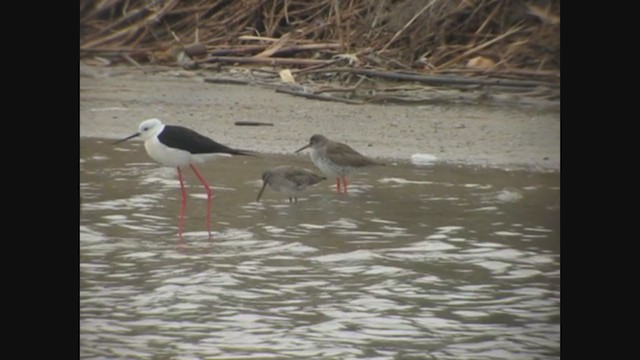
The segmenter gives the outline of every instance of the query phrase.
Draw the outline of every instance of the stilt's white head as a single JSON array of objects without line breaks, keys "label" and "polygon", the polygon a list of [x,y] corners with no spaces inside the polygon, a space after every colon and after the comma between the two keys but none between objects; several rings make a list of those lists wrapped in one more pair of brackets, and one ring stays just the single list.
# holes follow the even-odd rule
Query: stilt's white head
[{"label": "stilt's white head", "polygon": [[138,128],[138,132],[130,136],[116,142],[113,144],[117,144],[135,137],[140,137],[141,139],[146,140],[156,135],[162,131],[164,127],[163,123],[158,119],[150,119],[142,121]]},{"label": "stilt's white head", "polygon": [[163,128],[162,122],[158,119],[149,119],[144,121],[139,125],[138,132],[139,136],[144,140],[146,140],[158,134]]}]

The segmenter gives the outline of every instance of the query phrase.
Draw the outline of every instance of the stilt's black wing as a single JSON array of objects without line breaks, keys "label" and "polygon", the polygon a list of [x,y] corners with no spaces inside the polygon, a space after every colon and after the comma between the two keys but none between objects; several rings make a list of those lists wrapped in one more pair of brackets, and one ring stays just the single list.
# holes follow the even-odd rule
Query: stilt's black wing
[{"label": "stilt's black wing", "polygon": [[247,151],[233,149],[219,143],[190,129],[184,127],[171,125],[166,125],[162,132],[158,135],[158,139],[164,144],[169,147],[175,148],[187,151],[193,154],[226,153],[236,155],[253,155]]}]

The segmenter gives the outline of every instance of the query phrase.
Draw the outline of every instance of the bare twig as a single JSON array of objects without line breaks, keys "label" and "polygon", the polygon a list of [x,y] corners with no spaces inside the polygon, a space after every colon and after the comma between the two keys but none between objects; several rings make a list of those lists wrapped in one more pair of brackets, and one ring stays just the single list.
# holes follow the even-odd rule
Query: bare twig
[{"label": "bare twig", "polygon": [[276,90],[277,93],[284,93],[296,96],[299,96],[312,99],[326,101],[342,102],[343,103],[360,105],[364,103],[361,101],[342,98],[325,95],[306,92],[301,91],[292,89],[288,87],[278,87]]},{"label": "bare twig", "polygon": [[430,7],[436,2],[436,0],[432,0],[426,5],[407,22],[402,29],[395,33],[393,37],[384,45],[380,51],[380,52],[384,52],[398,37],[403,32],[421,15]]},{"label": "bare twig", "polygon": [[307,66],[325,64],[332,62],[333,61],[327,60],[305,59],[281,58],[259,58],[253,57],[249,58],[243,57],[221,56],[212,56],[197,62],[201,63],[216,62],[247,64],[255,64],[277,66]]},{"label": "bare twig", "polygon": [[476,52],[485,48],[517,32],[523,28],[523,26],[518,26],[510,29],[505,33],[484,43],[477,46],[469,50],[447,62],[437,67],[440,69],[457,62],[461,59]]}]

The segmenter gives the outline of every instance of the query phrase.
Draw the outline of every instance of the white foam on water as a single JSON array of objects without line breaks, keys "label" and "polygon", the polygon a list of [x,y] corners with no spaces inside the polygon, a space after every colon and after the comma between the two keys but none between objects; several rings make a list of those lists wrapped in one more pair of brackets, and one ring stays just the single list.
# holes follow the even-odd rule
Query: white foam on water
[{"label": "white foam on water", "polygon": [[464,227],[458,226],[440,226],[442,227],[437,227],[436,230],[438,230],[439,233],[446,234],[458,231],[464,229]]},{"label": "white foam on water", "polygon": [[169,305],[169,309],[182,310],[193,310],[198,309],[203,307],[205,306],[200,304],[186,303],[177,303],[170,306]]},{"label": "white foam on water", "polygon": [[[358,231],[339,230],[334,233],[341,235],[353,235],[357,236],[361,239],[365,239],[369,240],[383,238],[392,238],[414,236],[409,234],[394,232]],[[354,243],[359,243],[356,241],[350,241]]]},{"label": "white foam on water", "polygon": [[466,188],[470,188],[485,189],[490,189],[494,186],[490,185],[485,185],[470,183],[468,184],[467,184],[462,185]]},{"label": "white foam on water", "polygon": [[486,207],[482,207],[474,209],[464,210],[466,212],[472,212],[489,211],[497,211],[498,209],[498,207],[492,206],[488,206]]},{"label": "white foam on water", "polygon": [[322,225],[310,224],[302,223],[298,225],[299,227],[307,229],[323,229],[328,228],[324,225]]},{"label": "white foam on water", "polygon": [[487,312],[476,311],[468,310],[460,310],[456,311],[453,311],[452,313],[465,318],[478,318],[485,317],[491,315]]},{"label": "white foam on water", "polygon": [[499,192],[495,196],[498,201],[505,202],[516,202],[522,199],[523,195],[516,191],[504,190],[503,190]]},{"label": "white foam on water", "polygon": [[123,215],[104,215],[103,218],[110,221],[115,223],[125,221],[127,220],[127,217]]},{"label": "white foam on water", "polygon": [[[226,228],[224,231],[218,233],[213,239],[228,240],[244,240],[255,239],[255,234],[247,229]],[[206,232],[203,233],[207,234]]]},{"label": "white foam on water", "polygon": [[493,272],[494,273],[502,273],[506,271],[512,266],[511,264],[499,261],[481,261],[483,262],[476,263],[476,264]]},{"label": "white foam on water", "polygon": [[114,324],[116,322],[112,320],[96,319],[88,319],[81,321],[82,327],[98,333],[126,333],[130,331],[129,328]]},{"label": "white foam on water", "polygon": [[111,347],[110,350],[113,354],[121,357],[128,358],[149,358],[153,355],[152,354],[147,352],[137,351],[129,348]]},{"label": "white foam on water", "polygon": [[421,251],[431,252],[436,251],[446,251],[451,250],[459,248],[451,244],[445,242],[429,240],[425,240],[411,244],[411,246],[405,248],[395,249],[393,251],[408,251],[412,252]]},{"label": "white foam on water", "polygon": [[263,229],[267,232],[273,234],[277,234],[286,232],[286,229],[273,226],[264,226]]},{"label": "white foam on water", "polygon": [[175,251],[167,251],[163,253],[163,258],[170,259],[179,260],[197,259],[201,258],[198,256],[194,256]]},{"label": "white foam on water", "polygon": [[541,232],[545,232],[549,233],[553,232],[553,230],[545,228],[524,228],[525,231]]},{"label": "white foam on water", "polygon": [[403,273],[409,273],[409,271],[400,268],[388,266],[377,265],[373,265],[363,272],[364,275],[389,275]]},{"label": "white foam on water", "polygon": [[393,233],[397,234],[406,233],[407,229],[402,227],[388,226],[385,225],[381,227],[382,230],[386,230]]},{"label": "white foam on water", "polygon": [[434,184],[434,182],[428,181],[409,180],[401,178],[383,178],[378,180],[379,183],[387,184],[390,183],[403,185],[412,184],[423,185]]},{"label": "white foam on water", "polygon": [[548,255],[544,255],[540,254],[542,255],[534,255],[523,259],[522,261],[529,264],[533,265],[550,264],[555,263],[554,256]]},{"label": "white foam on water", "polygon": [[317,249],[303,244],[299,242],[290,243],[286,243],[277,241],[262,241],[260,245],[263,247],[253,250],[248,251],[244,250],[243,255],[246,256],[257,257],[266,255],[284,253],[288,254],[293,253],[301,254],[313,252],[317,252]]},{"label": "white foam on water", "polygon": [[80,268],[85,269],[94,269],[105,268],[109,268],[109,265],[102,264],[84,263],[80,263]]},{"label": "white foam on water", "polygon": [[503,236],[515,237],[516,236],[520,236],[524,235],[522,233],[505,231],[497,231],[493,233],[494,235]]},{"label": "white foam on water", "polygon": [[377,218],[373,218],[368,220],[375,223],[390,224],[397,224],[397,221],[384,220],[384,219]]},{"label": "white foam on water", "polygon": [[454,197],[450,196],[451,197],[439,197],[425,198],[422,200],[429,201],[444,201],[457,202],[462,200],[458,197]]},{"label": "white foam on water", "polygon": [[353,220],[345,218],[341,218],[339,219],[328,223],[328,227],[330,227],[342,229],[356,229],[359,227],[358,226]]},{"label": "white foam on water", "polygon": [[[474,244],[474,245],[481,248],[502,248],[506,247],[506,245],[498,243],[488,242],[481,242]],[[468,250],[471,251],[475,249],[473,249]]]},{"label": "white foam on water", "polygon": [[438,157],[432,154],[424,153],[415,153],[410,156],[410,160],[414,165],[427,166],[433,165],[438,161]]},{"label": "white foam on water", "polygon": [[369,260],[379,257],[370,251],[366,250],[356,250],[351,252],[335,254],[323,255],[310,258],[312,260],[313,260],[325,263],[328,262],[347,262]]},{"label": "white foam on water", "polygon": [[135,150],[125,148],[117,147],[113,149],[114,151],[123,152],[132,152]]},{"label": "white foam on water", "polygon": [[80,241],[83,242],[100,242],[108,240],[108,237],[104,234],[100,232],[96,231],[85,226],[80,226]]},{"label": "white foam on water", "polygon": [[154,257],[159,255],[158,253],[150,252],[136,252],[134,253],[126,254],[122,256],[123,258],[128,259],[141,259]]},{"label": "white foam on water", "polygon": [[131,225],[124,223],[118,225],[122,226],[121,227],[135,231],[142,233],[154,231],[156,227],[154,226],[145,226]]},{"label": "white foam on water", "polygon": [[434,234],[429,236],[426,238],[430,240],[443,239],[447,239],[448,237],[447,235],[443,234]]},{"label": "white foam on water", "polygon": [[505,279],[524,279],[542,274],[542,272],[538,270],[530,269],[515,269],[517,270],[513,270],[509,271],[506,275],[503,275],[496,278]]},{"label": "white foam on water", "polygon": [[521,251],[515,249],[507,248],[506,249],[502,249],[488,252],[482,257],[489,258],[514,261],[520,261],[524,258],[525,254]]},{"label": "white foam on water", "polygon": [[541,235],[528,234],[524,234],[522,237],[526,239],[533,239],[544,238],[548,238],[548,235],[544,235],[540,234]]},{"label": "white foam on water", "polygon": [[445,319],[436,317],[413,317],[412,322],[432,331],[437,329],[442,330],[447,329],[453,331],[459,331],[461,324],[458,320]]},{"label": "white foam on water", "polygon": [[166,217],[153,215],[137,213],[135,213],[130,216],[135,217],[136,217],[153,220],[167,220],[170,218]]},{"label": "white foam on water", "polygon": [[146,194],[142,195],[137,195],[124,199],[110,200],[99,202],[83,203],[83,211],[112,210],[129,210],[137,208],[141,210],[148,210],[154,207],[162,196],[161,194]]},{"label": "white foam on water", "polygon": [[[157,163],[151,162],[143,162],[139,163],[127,163],[126,166],[129,167],[152,167],[155,169],[151,170],[155,172],[159,170],[157,170]],[[165,173],[169,174],[169,170],[162,170],[163,173]]]},{"label": "white foam on water", "polygon": [[443,280],[438,277],[433,275],[426,275],[413,280],[414,283],[421,283],[430,284],[441,283],[442,281]]}]

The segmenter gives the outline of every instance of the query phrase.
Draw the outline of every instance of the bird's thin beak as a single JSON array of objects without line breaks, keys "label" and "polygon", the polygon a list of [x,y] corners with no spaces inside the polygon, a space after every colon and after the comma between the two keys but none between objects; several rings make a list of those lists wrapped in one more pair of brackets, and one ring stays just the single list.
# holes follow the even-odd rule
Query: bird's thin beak
[{"label": "bird's thin beak", "polygon": [[259,193],[257,197],[256,202],[259,202],[260,198],[262,195],[265,188],[267,184],[267,182],[263,181],[263,186],[259,192]]},{"label": "bird's thin beak", "polygon": [[311,145],[312,144],[309,144],[305,145],[305,146],[301,148],[294,152],[297,153],[301,151],[310,147]]},{"label": "bird's thin beak", "polygon": [[131,139],[140,135],[140,133],[136,133],[132,135],[123,139],[117,141],[113,143],[113,145],[118,144],[127,140]]}]

